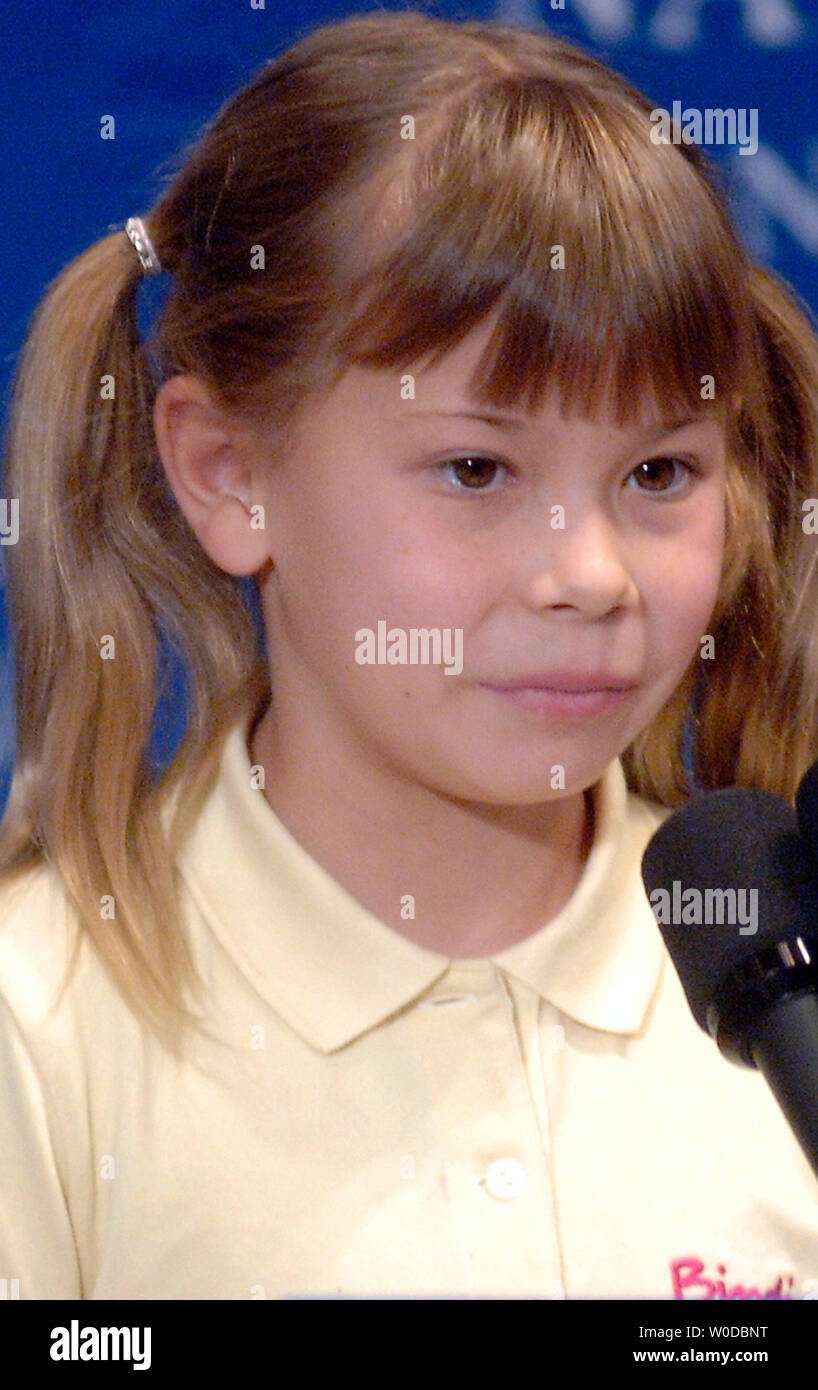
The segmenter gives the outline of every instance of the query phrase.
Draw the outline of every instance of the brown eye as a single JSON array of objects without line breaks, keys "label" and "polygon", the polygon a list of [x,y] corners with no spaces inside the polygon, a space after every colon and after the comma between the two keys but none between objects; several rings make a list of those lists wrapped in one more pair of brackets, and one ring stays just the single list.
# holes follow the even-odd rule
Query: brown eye
[{"label": "brown eye", "polygon": [[447,461],[441,465],[441,469],[454,479],[460,490],[487,491],[499,476],[499,470],[505,467],[497,461],[481,455],[470,455],[457,459]]},{"label": "brown eye", "polygon": [[[671,457],[661,457],[643,462],[629,475],[638,480],[641,490],[649,493],[662,494],[679,491],[695,473],[695,469],[684,460]],[[680,486],[673,488],[674,475]],[[674,470],[681,470],[677,474]]]}]

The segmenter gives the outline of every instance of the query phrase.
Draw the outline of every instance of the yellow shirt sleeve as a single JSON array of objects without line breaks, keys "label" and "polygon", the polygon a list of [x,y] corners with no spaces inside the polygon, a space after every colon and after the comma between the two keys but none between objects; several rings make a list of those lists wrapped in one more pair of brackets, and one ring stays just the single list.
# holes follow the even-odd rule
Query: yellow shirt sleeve
[{"label": "yellow shirt sleeve", "polygon": [[17,1022],[5,1000],[0,995],[0,1281],[6,1280],[6,1297],[41,1300],[82,1298],[82,1290],[77,1253],[57,1162],[41,1080]]}]

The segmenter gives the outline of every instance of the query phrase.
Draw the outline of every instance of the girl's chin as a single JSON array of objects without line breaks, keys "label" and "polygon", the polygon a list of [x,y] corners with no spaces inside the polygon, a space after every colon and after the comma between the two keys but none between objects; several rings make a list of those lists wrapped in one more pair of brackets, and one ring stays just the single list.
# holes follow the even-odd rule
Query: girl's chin
[{"label": "girl's chin", "polygon": [[532,777],[532,768],[521,769],[516,777],[508,766],[498,771],[496,777],[487,774],[485,767],[449,780],[444,784],[437,778],[427,784],[432,789],[461,801],[484,805],[505,806],[529,806],[560,802],[579,795],[597,783],[604,775],[616,755],[603,764],[593,763],[570,769],[564,765],[555,763],[544,773]]}]

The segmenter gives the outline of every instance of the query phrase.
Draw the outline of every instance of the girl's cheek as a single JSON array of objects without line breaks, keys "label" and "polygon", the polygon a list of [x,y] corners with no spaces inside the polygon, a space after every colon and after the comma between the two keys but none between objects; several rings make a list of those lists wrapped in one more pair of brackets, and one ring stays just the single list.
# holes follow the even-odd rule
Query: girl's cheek
[{"label": "girl's cheek", "polygon": [[691,644],[698,650],[702,640],[709,632],[709,624],[718,598],[719,582],[719,576],[715,575],[711,583],[705,585],[698,585],[692,597],[692,601],[687,611]]}]

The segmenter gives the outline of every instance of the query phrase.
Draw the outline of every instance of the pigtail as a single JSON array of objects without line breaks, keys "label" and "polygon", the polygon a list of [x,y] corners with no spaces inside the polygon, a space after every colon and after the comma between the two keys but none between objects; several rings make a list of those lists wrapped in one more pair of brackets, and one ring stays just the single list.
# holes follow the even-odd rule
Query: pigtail
[{"label": "pigtail", "polygon": [[731,480],[730,510],[733,533],[733,567],[742,580],[730,583],[719,607],[726,612],[715,632],[716,657],[711,674],[701,662],[705,679],[698,719],[697,770],[703,787],[730,784],[763,787],[792,801],[804,769],[818,756],[818,566],[816,556],[815,512],[818,507],[818,345],[813,327],[788,288],[772,274],[753,265],[751,283],[759,345],[757,398],[746,402],[738,421],[737,449],[743,466]]},{"label": "pigtail", "polygon": [[800,778],[818,753],[818,537],[809,530],[809,498],[818,511],[818,344],[813,327],[787,287],[760,266],[747,267],[755,333],[746,393],[730,422],[726,546],[721,592],[704,641],[675,694],[622,758],[631,789],[670,807],[682,805],[692,791],[682,757],[686,720],[692,715],[695,790],[712,790],[731,785],[763,788],[793,801]]},{"label": "pigtail", "polygon": [[[137,332],[135,300],[142,267],[124,231],[107,236],[72,262],[56,280],[38,309],[18,367],[8,443],[4,495],[19,508],[19,539],[6,550],[8,599],[15,638],[17,751],[15,772],[0,835],[0,870],[12,876],[44,858],[57,869],[83,925],[128,999],[172,1042],[177,1033],[184,987],[196,987],[187,939],[180,927],[160,805],[181,780],[186,782],[179,815],[208,780],[242,695],[260,693],[252,624],[235,580],[211,564],[184,521],[165,480],[151,428],[154,385]],[[146,761],[155,698],[158,619],[192,666],[194,696],[190,724],[169,776],[158,788]]]}]

